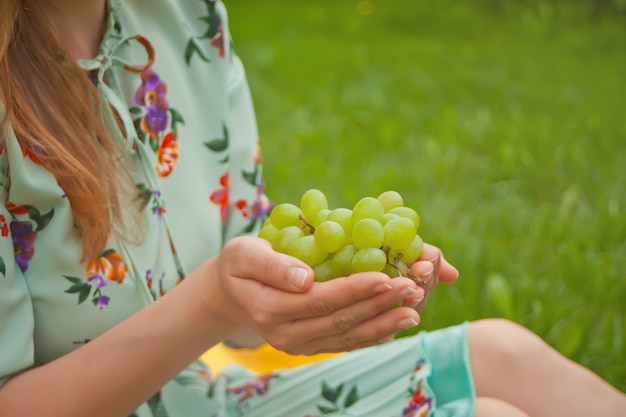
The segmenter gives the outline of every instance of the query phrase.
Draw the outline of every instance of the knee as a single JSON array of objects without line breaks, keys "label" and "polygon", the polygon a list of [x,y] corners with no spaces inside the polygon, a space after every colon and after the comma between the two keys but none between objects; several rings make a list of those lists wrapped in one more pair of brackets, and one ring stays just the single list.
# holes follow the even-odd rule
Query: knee
[{"label": "knee", "polygon": [[489,361],[492,365],[506,369],[510,372],[516,369],[523,370],[528,363],[543,355],[548,347],[539,337],[524,327],[506,319],[485,319],[470,323],[468,331],[471,355],[480,355],[480,362]]}]

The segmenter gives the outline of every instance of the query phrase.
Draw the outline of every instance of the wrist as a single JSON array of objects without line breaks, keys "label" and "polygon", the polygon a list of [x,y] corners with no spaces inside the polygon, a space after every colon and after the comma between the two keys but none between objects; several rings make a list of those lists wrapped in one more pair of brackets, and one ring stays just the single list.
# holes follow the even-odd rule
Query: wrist
[{"label": "wrist", "polygon": [[242,329],[242,325],[235,319],[236,315],[233,308],[234,304],[224,292],[223,287],[220,283],[219,265],[217,258],[214,257],[206,261],[186,279],[192,279],[198,285],[191,290],[197,295],[200,295],[202,316],[201,321],[205,331],[213,334],[218,333],[222,335],[221,339],[213,342],[217,343],[233,337]]}]

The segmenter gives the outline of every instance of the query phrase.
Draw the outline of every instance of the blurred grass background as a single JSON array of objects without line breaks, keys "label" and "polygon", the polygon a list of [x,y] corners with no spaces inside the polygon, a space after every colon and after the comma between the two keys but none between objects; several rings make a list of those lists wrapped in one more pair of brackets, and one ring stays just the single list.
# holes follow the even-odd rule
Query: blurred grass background
[{"label": "blurred grass background", "polygon": [[453,285],[439,287],[423,314],[421,329],[431,329],[486,317],[505,317],[527,326],[564,354],[596,372],[618,388],[626,392],[626,144],[626,17],[611,7],[595,8],[601,1],[442,1],[270,0],[232,0],[227,3],[236,49],[245,63],[256,106],[264,154],[267,191],[273,202],[299,202],[300,195],[311,187],[325,191],[333,207],[350,207],[360,198],[394,188],[422,216],[421,236],[440,247],[461,272],[461,278]]}]

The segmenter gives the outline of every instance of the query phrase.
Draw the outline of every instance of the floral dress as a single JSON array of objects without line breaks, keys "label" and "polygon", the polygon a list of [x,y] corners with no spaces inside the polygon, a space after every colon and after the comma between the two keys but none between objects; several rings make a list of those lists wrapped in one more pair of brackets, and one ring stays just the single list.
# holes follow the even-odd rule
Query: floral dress
[{"label": "floral dress", "polygon": [[[144,243],[134,246],[112,239],[96,259],[81,263],[81,241],[74,225],[70,204],[62,188],[41,163],[37,155],[22,149],[18,135],[8,126],[1,132],[0,151],[0,348],[0,385],[19,372],[40,366],[78,348],[161,297],[210,256],[216,255],[230,237],[256,232],[271,207],[265,195],[261,172],[262,162],[254,112],[242,64],[234,52],[224,5],[216,0],[109,0],[107,29],[98,58],[79,62],[91,75],[101,95],[119,115],[122,127],[115,129],[117,139],[131,156],[130,167],[147,224]],[[217,375],[198,359],[134,412],[135,417],[274,417],[357,416],[361,417],[468,416],[472,414],[474,396],[467,356],[466,326],[462,325],[353,352],[310,365],[258,374],[233,364]]]}]

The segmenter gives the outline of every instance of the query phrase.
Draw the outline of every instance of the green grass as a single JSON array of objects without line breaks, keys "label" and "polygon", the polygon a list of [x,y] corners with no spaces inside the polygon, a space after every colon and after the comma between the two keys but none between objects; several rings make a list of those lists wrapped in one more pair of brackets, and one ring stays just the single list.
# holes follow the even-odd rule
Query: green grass
[{"label": "green grass", "polygon": [[[349,1],[240,0],[227,2],[236,49],[245,63],[258,114],[268,194],[275,202],[298,202],[303,191],[315,187],[327,192],[332,206],[350,207],[361,197],[394,188],[422,215],[420,233],[424,239],[441,247],[462,274],[457,284],[438,287],[423,315],[421,329],[431,329],[486,317],[505,317],[527,326],[564,354],[596,372],[620,389],[626,391],[626,169],[626,53],[626,18],[608,14],[592,17],[584,2],[564,2],[430,1]],[[373,4],[372,14],[362,11]]]}]

